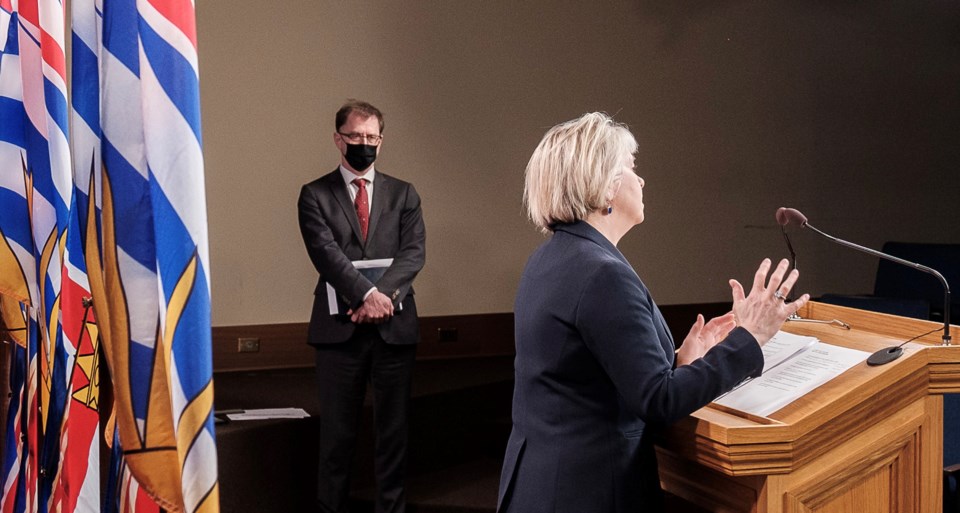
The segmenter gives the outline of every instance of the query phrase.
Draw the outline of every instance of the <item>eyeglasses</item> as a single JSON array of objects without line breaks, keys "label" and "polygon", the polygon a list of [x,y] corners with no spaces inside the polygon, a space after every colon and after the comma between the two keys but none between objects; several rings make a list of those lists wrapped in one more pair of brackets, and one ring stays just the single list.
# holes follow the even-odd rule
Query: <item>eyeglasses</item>
[{"label": "eyeglasses", "polygon": [[365,144],[378,145],[382,142],[383,136],[381,135],[376,135],[357,133],[351,133],[347,134],[336,132],[342,137],[352,144]]}]

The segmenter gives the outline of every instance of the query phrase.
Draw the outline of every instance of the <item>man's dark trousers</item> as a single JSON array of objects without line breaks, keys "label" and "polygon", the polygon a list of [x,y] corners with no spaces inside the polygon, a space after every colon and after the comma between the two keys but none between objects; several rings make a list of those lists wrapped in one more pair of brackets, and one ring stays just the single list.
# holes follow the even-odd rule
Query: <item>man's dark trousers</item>
[{"label": "man's dark trousers", "polygon": [[405,474],[407,442],[407,417],[413,365],[417,346],[413,344],[398,345],[385,343],[374,325],[358,325],[355,335],[347,342],[315,346],[320,400],[320,464],[318,484],[318,503],[322,512],[339,513],[347,511],[350,472],[361,422],[367,383],[371,383],[377,438],[375,444],[375,471],[378,489],[377,513],[401,513],[405,511],[403,479]]}]

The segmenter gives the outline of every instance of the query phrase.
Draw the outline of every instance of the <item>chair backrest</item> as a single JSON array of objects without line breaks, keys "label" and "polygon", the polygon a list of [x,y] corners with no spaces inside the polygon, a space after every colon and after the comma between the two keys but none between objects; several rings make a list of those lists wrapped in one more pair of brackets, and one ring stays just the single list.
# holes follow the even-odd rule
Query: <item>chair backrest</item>
[{"label": "chair backrest", "polygon": [[816,299],[821,302],[865,310],[890,314],[926,320],[930,319],[930,305],[926,300],[882,297],[860,295],[849,295],[826,293]]},{"label": "chair backrest", "polygon": [[[932,319],[943,319],[944,293],[941,283],[932,275],[886,260],[880,260],[876,277],[874,295],[881,297],[926,300],[930,305]],[[883,245],[882,251],[909,261],[918,263],[939,271],[947,281],[951,289],[951,323],[960,313],[960,293],[954,289],[960,285],[960,244],[945,244],[888,242]]]}]

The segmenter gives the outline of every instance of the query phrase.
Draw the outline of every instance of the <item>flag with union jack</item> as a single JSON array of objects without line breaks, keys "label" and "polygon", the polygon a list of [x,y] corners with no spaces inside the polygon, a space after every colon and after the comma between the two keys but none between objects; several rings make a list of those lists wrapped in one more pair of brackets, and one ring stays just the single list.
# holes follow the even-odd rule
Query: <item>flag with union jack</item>
[{"label": "flag with union jack", "polygon": [[0,0],[0,106],[0,185],[0,329],[4,340],[17,342],[9,351],[10,363],[9,387],[12,393],[6,407],[6,423],[3,427],[4,457],[2,463],[0,509],[3,513],[25,510],[27,497],[26,480],[27,449],[30,441],[24,437],[29,434],[27,414],[30,410],[31,395],[35,396],[36,386],[30,386],[27,365],[37,347],[28,335],[36,332],[30,318],[28,309],[37,293],[33,240],[30,224],[30,210],[27,191],[32,189],[26,163],[26,114],[23,103],[19,48],[18,14],[9,0]]},{"label": "flag with union jack", "polygon": [[[213,412],[213,390],[210,333],[209,264],[200,130],[198,69],[193,5],[190,0],[103,0],[99,45],[100,89],[100,162],[92,157],[99,178],[91,195],[98,202],[100,218],[87,229],[96,228],[101,251],[88,240],[86,254],[95,312],[114,383],[116,424],[125,467],[138,486],[167,511],[219,511]],[[122,483],[117,489],[131,490]]]},{"label": "flag with union jack", "polygon": [[[16,387],[6,428],[0,511],[96,511],[100,501],[104,510],[215,512],[219,510],[210,343],[210,292],[194,8],[191,0],[75,0],[72,4],[72,139],[68,137],[63,4],[56,0],[0,0],[0,114],[4,119],[0,137],[0,305],[0,326],[19,343],[10,383]],[[112,374],[118,462],[107,488],[121,493],[99,499],[97,424],[102,405],[98,393],[99,343]]]},{"label": "flag with union jack", "polygon": [[13,349],[10,414],[5,433],[6,447],[3,471],[3,495],[0,499],[1,511],[46,511],[60,459],[60,434],[66,403],[67,356],[62,345],[60,318],[61,267],[72,182],[68,147],[64,7],[59,2],[46,0],[0,0],[0,33],[4,37],[0,57],[0,116],[4,121],[0,137],[0,161],[4,167],[0,184],[0,227],[4,239],[0,247],[0,275],[4,276],[0,291],[4,296],[0,309],[7,332],[24,348]]}]

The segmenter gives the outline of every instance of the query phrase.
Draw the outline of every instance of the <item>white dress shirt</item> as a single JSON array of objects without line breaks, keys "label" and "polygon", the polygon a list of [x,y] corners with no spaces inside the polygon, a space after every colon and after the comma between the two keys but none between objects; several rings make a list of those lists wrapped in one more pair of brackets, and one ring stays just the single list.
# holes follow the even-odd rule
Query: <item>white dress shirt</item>
[{"label": "white dress shirt", "polygon": [[[355,202],[359,187],[352,182],[357,178],[362,178],[367,180],[366,189],[367,191],[368,203],[372,208],[372,201],[374,189],[375,169],[372,165],[364,174],[358,175],[347,169],[341,163],[339,170],[350,195],[351,202]],[[369,295],[378,289],[374,286],[363,295],[363,300],[366,300]]]},{"label": "white dress shirt", "polygon": [[358,186],[352,183],[356,178],[364,178],[367,182],[366,187],[368,199],[368,205],[372,206],[373,202],[372,198],[373,198],[375,178],[375,170],[373,165],[362,175],[358,175],[348,170],[342,165],[342,164],[338,167],[349,192],[351,201],[354,202],[358,191]]}]

